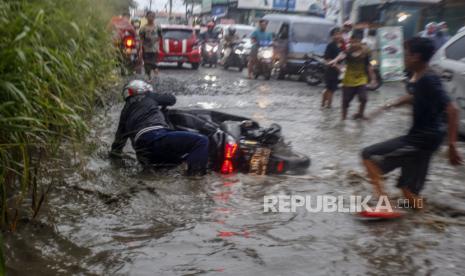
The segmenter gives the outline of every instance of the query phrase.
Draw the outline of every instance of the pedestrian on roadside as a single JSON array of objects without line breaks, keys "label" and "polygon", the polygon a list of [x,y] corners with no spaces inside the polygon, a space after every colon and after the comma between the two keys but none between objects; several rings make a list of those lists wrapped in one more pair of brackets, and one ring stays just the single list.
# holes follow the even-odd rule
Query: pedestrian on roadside
[{"label": "pedestrian on roadside", "polygon": [[425,25],[424,30],[419,33],[419,36],[424,38],[428,38],[432,40],[436,34],[437,28],[437,23],[433,21],[434,22],[430,22]]},{"label": "pedestrian on roadside", "polygon": [[445,21],[441,21],[443,22],[438,23],[437,27],[438,29],[436,35],[437,41],[436,50],[442,47],[450,38],[448,26],[446,22]]},{"label": "pedestrian on roadside", "polygon": [[324,58],[328,64],[326,67],[325,76],[325,89],[323,93],[322,100],[321,108],[331,108],[333,95],[336,90],[338,89],[340,68],[338,63],[332,63],[333,60],[338,57],[341,52],[341,44],[343,43],[342,32],[340,28],[336,27],[330,31],[331,42],[327,46],[324,54]]},{"label": "pedestrian on roadside", "polygon": [[431,70],[428,64],[435,51],[434,42],[428,38],[414,37],[405,43],[405,66],[413,75],[407,85],[408,94],[391,103],[385,105],[374,114],[378,114],[393,107],[399,107],[405,105],[413,105],[413,123],[407,135],[376,144],[363,149],[362,154],[363,161],[377,196],[386,196],[382,183],[382,176],[398,168],[402,170],[397,186],[401,189],[405,198],[409,200],[409,206],[420,207],[420,199],[419,195],[424,185],[432,155],[437,151],[448,132],[449,160],[452,165],[461,165],[463,161],[457,150],[456,145],[458,122],[458,109],[448,96],[442,85],[440,77]]},{"label": "pedestrian on roadside", "polygon": [[373,67],[370,63],[371,55],[370,49],[362,42],[363,36],[363,30],[357,30],[352,33],[349,48],[328,64],[332,65],[337,64],[340,60],[345,59],[346,65],[346,71],[342,82],[343,84],[342,107],[342,120],[346,120],[349,107],[352,100],[357,96],[360,104],[358,111],[353,117],[353,119],[365,119],[364,115],[365,109],[368,99],[366,88],[367,83],[371,86],[376,86],[376,78]]},{"label": "pedestrian on roadside", "polygon": [[139,34],[142,46],[141,57],[139,57],[143,60],[145,73],[149,80],[153,79],[154,76],[158,75],[158,70],[157,61],[159,50],[159,41],[162,35],[159,26],[155,22],[155,13],[152,11],[148,11],[146,15],[147,20],[147,24],[140,28]]}]

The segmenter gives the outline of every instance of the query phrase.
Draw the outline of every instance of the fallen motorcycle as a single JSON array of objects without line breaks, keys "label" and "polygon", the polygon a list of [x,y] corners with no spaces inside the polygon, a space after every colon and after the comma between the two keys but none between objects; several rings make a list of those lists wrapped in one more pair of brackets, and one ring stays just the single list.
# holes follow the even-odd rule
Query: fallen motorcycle
[{"label": "fallen motorcycle", "polygon": [[284,138],[281,134],[281,128],[278,124],[273,124],[268,128],[263,128],[256,122],[248,118],[210,110],[196,110],[166,109],[165,114],[167,120],[173,129],[193,132],[202,134],[208,137],[210,142],[209,163],[209,167],[224,174],[239,172],[261,175],[268,174],[299,173],[304,173],[310,165],[310,160],[306,155],[294,152],[289,144],[284,142]]}]

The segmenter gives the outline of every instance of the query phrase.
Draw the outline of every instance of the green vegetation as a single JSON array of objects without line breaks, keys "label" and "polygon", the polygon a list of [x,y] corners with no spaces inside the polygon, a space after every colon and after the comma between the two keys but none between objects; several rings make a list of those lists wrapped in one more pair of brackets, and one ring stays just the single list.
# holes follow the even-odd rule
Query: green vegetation
[{"label": "green vegetation", "polygon": [[[48,187],[43,189],[37,183],[42,171],[41,161],[56,157],[60,145],[67,141],[78,141],[87,130],[85,119],[93,113],[93,108],[104,90],[104,86],[114,70],[115,51],[112,46],[111,34],[107,27],[111,16],[128,10],[131,0],[0,0],[0,228],[14,230],[20,215],[25,213],[33,219],[43,202]],[[26,207],[24,199],[31,197]]]},{"label": "green vegetation", "polygon": [[0,233],[0,276],[6,275],[5,274],[5,261],[3,255],[4,257],[3,248],[3,238],[1,232]]}]

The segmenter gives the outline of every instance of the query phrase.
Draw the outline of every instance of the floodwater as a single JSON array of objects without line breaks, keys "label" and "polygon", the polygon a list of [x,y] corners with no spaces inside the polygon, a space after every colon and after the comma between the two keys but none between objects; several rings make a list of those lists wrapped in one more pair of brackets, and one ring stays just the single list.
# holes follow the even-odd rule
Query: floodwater
[{"label": "floodwater", "polygon": [[[358,153],[362,147],[404,133],[409,126],[409,109],[398,109],[370,122],[340,121],[340,97],[337,93],[333,110],[319,110],[321,87],[313,88],[297,81],[250,81],[245,79],[245,73],[226,72],[221,69],[179,70],[165,69],[156,89],[177,94],[177,107],[214,109],[250,117],[266,126],[276,121],[283,126],[283,133],[297,151],[308,154],[313,163],[305,176],[254,176],[239,174],[225,177],[213,172],[201,180],[185,179],[181,169],[146,172],[128,157],[123,164],[112,164],[106,156],[114,134],[122,104],[121,99],[94,119],[92,131],[88,138],[89,153],[80,157],[79,162],[71,160],[64,182],[56,185],[38,222],[21,226],[17,234],[5,236],[8,275],[396,275],[464,275],[465,239],[464,234],[465,202],[464,169],[448,166],[444,148],[434,159],[425,192],[427,209],[422,212],[412,212],[400,221],[364,222],[347,213],[311,213],[302,208],[293,213],[263,213],[263,197],[267,195],[335,196],[368,195],[372,192],[365,180]],[[403,93],[401,84],[388,84],[370,95],[369,110]],[[387,180],[388,191],[395,195],[395,172]],[[125,151],[131,154],[132,150],[128,144]],[[356,101],[350,110],[355,113]],[[464,144],[460,144],[460,151],[464,152]]]}]

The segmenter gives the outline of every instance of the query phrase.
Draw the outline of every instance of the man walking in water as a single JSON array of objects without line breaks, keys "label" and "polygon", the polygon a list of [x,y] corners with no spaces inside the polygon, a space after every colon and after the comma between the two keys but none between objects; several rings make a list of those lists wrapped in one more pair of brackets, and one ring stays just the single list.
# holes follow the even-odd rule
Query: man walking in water
[{"label": "man walking in water", "polygon": [[376,86],[376,78],[373,67],[371,66],[370,61],[371,51],[366,45],[362,43],[363,34],[363,30],[355,30],[352,34],[349,47],[335,59],[327,64],[330,66],[334,66],[344,58],[346,62],[346,71],[342,82],[343,86],[342,103],[342,120],[346,120],[350,104],[357,95],[359,102],[359,107],[358,112],[353,115],[353,119],[365,119],[364,113],[368,98],[366,86],[370,81],[370,86]]},{"label": "man walking in water", "polygon": [[[430,70],[428,64],[435,51],[435,46],[433,41],[427,38],[415,37],[405,43],[405,64],[407,69],[414,73],[407,86],[408,94],[389,104],[382,107],[380,111],[409,104],[413,105],[413,124],[407,135],[402,136],[367,147],[362,152],[363,162],[373,185],[377,196],[386,195],[382,183],[382,175],[401,167],[402,172],[397,185],[402,191],[405,198],[409,200],[409,206],[420,207],[420,199],[419,194],[423,187],[427,174],[432,154],[438,150],[447,131],[448,139],[449,160],[452,165],[459,165],[463,162],[457,150],[456,145],[458,122],[458,109],[443,89],[440,78]],[[446,129],[446,120],[448,125]]]},{"label": "man walking in water", "polygon": [[331,41],[327,46],[324,55],[325,60],[330,64],[326,67],[325,76],[325,85],[326,87],[323,93],[322,100],[322,108],[331,108],[333,95],[337,89],[339,84],[339,69],[337,63],[332,63],[333,59],[337,58],[341,52],[340,44],[344,43],[343,42],[342,33],[339,27],[335,27],[330,31]]},{"label": "man walking in water", "polygon": [[142,44],[142,58],[144,63],[144,67],[145,73],[149,79],[151,79],[158,74],[157,60],[159,51],[159,40],[161,37],[161,31],[159,27],[155,23],[155,14],[153,11],[149,11],[146,16],[147,20],[147,24],[142,27],[139,32],[140,37]]}]

